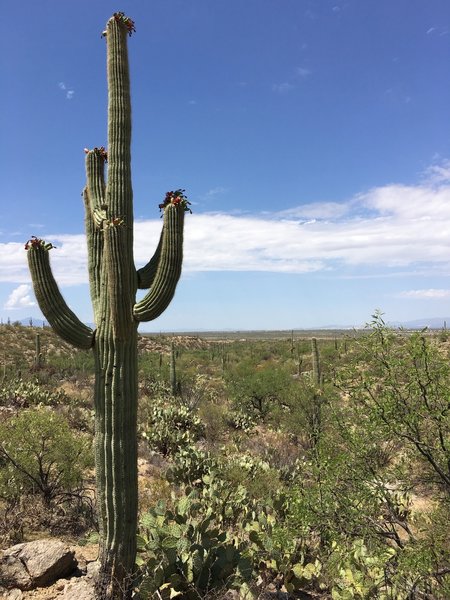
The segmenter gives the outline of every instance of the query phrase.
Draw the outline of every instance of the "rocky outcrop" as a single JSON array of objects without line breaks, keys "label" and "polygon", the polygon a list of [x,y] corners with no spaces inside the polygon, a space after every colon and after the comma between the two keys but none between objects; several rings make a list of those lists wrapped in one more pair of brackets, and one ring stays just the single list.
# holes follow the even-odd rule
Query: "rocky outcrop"
[{"label": "rocky outcrop", "polygon": [[28,590],[49,585],[59,579],[71,574],[78,567],[74,551],[69,549],[62,541],[50,539],[44,539],[31,542],[18,544],[5,550],[0,560],[0,582],[3,587],[9,589],[15,588],[21,590]]}]

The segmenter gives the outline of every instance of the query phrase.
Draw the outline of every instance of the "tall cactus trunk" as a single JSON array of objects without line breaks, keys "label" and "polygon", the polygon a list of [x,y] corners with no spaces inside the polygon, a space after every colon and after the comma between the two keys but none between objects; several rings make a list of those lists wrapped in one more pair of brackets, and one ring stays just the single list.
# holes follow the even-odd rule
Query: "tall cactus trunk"
[{"label": "tall cactus trunk", "polygon": [[[50,268],[49,251],[53,246],[34,236],[26,245],[35,294],[44,315],[57,334],[78,348],[92,349],[95,359],[95,450],[100,532],[100,572],[95,591],[97,600],[130,600],[136,553],[137,507],[137,330],[139,322],[156,319],[169,306],[181,273],[184,216],[189,204],[181,189],[167,193],[161,208],[164,212],[163,230],[154,255],[144,267],[136,270],[133,259],[133,218],[130,145],[131,141],[131,110],[127,44],[127,37],[134,29],[133,21],[121,13],[115,13],[108,22],[105,34],[107,42],[108,102],[108,154],[103,147],[86,150],[86,168],[87,182],[84,191],[86,236],[88,248],[88,264],[91,296],[97,328],[95,332],[81,322],[68,307],[59,290]],[[149,289],[143,299],[136,303],[136,290]],[[108,162],[107,183],[104,179],[104,162]]]},{"label": "tall cactus trunk", "polygon": [[94,349],[96,374],[95,395],[95,450],[101,544],[100,550],[101,572],[97,584],[97,594],[99,598],[127,598],[130,593],[131,576],[133,572],[136,552],[137,510],[137,446],[136,437],[137,415],[137,336],[135,327],[126,340],[116,338],[110,327],[98,332]]}]

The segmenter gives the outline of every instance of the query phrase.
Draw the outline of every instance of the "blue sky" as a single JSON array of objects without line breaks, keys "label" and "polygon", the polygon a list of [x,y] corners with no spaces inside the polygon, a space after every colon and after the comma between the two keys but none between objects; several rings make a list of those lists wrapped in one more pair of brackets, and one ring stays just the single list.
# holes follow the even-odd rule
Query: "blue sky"
[{"label": "blue sky", "polygon": [[167,189],[185,188],[195,213],[186,218],[185,266],[174,301],[159,319],[141,327],[148,331],[191,329],[287,329],[335,324],[360,326],[379,307],[390,321],[450,315],[450,3],[445,0],[122,0],[120,5],[108,0],[87,1],[27,0],[3,3],[1,47],[0,238],[0,316],[5,320],[40,316],[30,284],[23,243],[33,234],[55,243],[51,257],[55,275],[70,306],[82,320],[92,321],[87,279],[81,191],[84,185],[84,148],[106,145],[105,41],[99,37],[109,16],[120,9],[135,20],[137,31],[129,40],[132,85],[133,129],[132,161],[135,216],[135,256],[138,267],[147,262],[156,247],[161,225],[158,207]]}]

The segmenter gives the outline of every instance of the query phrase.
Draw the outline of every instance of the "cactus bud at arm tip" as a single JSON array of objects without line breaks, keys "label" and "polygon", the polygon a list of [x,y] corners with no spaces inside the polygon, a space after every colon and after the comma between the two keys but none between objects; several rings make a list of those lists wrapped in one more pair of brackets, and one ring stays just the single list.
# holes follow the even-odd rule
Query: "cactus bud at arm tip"
[{"label": "cactus bud at arm tip", "polygon": [[168,191],[165,196],[163,203],[159,204],[159,209],[164,212],[165,208],[170,205],[179,206],[186,212],[188,212],[192,214],[192,210],[190,208],[191,203],[188,200],[185,194],[185,189],[178,189],[174,191]]},{"label": "cactus bud at arm tip", "polygon": [[31,236],[31,239],[30,239],[26,242],[24,247],[26,251],[32,249],[36,250],[41,249],[47,251],[53,248],[57,248],[51,243],[47,243],[42,239],[35,236]]},{"label": "cactus bud at arm tip", "polygon": [[108,160],[108,154],[106,149],[104,146],[96,147],[95,147],[91,150],[87,148],[84,148],[84,153],[87,155],[95,155],[101,158],[105,162],[109,161]]}]

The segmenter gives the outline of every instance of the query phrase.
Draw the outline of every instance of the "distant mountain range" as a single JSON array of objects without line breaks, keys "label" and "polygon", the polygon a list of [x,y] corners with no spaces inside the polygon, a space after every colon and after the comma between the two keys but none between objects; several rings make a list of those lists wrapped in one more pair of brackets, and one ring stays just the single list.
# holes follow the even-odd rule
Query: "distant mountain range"
[{"label": "distant mountain range", "polygon": [[[450,328],[450,317],[436,317],[434,318],[423,318],[407,321],[387,321],[386,323],[389,327],[416,330],[427,328],[435,330],[440,330],[446,327]],[[341,330],[362,329],[366,328],[366,324],[352,325],[332,325],[321,326],[316,328],[306,328],[304,329],[331,330]]]},{"label": "distant mountain range", "polygon": [[419,319],[403,322],[388,322],[388,325],[392,327],[402,327],[406,329],[422,329],[426,327],[430,329],[439,329],[450,328],[450,317],[436,317],[434,318],[425,318]]},{"label": "distant mountain range", "polygon": [[[440,330],[448,327],[450,331],[450,317],[436,317],[434,318],[424,318],[407,321],[387,321],[388,326],[395,328],[400,328],[418,330],[425,328]],[[316,330],[344,330],[361,329],[365,328],[365,324],[357,325],[344,325],[330,324],[330,325],[315,327],[304,327],[292,328],[296,331],[307,330],[307,331]],[[11,318],[11,323],[20,323],[21,325],[28,326],[32,325],[36,327],[42,327],[46,322],[41,319],[28,317],[17,321]],[[191,329],[186,329],[190,334],[205,332],[211,330],[196,330],[195,332]],[[228,328],[223,331],[237,331],[232,328]],[[85,323],[91,327],[95,327],[93,323]],[[180,329],[179,333],[183,332]],[[171,331],[170,333],[176,333]]]}]

